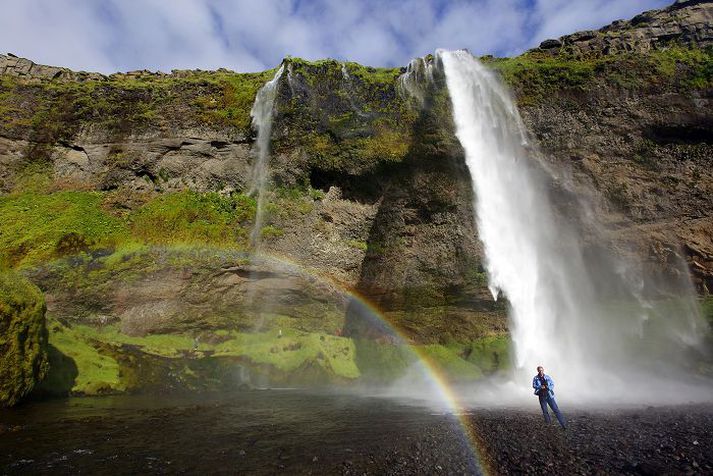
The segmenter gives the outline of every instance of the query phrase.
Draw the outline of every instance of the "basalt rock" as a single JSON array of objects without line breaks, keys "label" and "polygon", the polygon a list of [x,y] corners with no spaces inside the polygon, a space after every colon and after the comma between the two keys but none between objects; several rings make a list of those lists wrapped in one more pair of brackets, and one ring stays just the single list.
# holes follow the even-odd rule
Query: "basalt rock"
[{"label": "basalt rock", "polygon": [[539,49],[554,54],[579,55],[608,55],[633,52],[642,53],[676,44],[703,47],[713,44],[713,3],[708,0],[678,0],[672,5],[664,9],[647,11],[628,21],[618,20],[596,31],[587,31],[579,32],[554,39],[545,40],[540,44]]}]

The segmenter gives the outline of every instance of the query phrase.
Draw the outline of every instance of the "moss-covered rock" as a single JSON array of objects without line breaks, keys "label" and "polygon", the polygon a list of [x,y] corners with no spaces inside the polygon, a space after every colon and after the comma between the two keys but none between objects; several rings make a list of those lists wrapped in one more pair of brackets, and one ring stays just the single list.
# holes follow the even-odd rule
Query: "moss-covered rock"
[{"label": "moss-covered rock", "polygon": [[20,399],[31,391],[38,381],[44,377],[48,369],[47,356],[47,331],[45,325],[45,301],[40,290],[24,278],[14,272],[2,271],[0,275],[0,406],[8,406],[16,404]]}]

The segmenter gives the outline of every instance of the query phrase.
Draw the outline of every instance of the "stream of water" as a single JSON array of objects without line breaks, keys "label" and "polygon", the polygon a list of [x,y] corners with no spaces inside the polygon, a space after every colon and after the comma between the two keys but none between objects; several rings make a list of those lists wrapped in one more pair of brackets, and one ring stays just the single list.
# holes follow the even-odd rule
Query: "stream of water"
[{"label": "stream of water", "polygon": [[257,138],[255,144],[255,151],[256,159],[253,167],[251,187],[248,193],[256,197],[257,207],[255,221],[250,236],[250,244],[253,249],[258,249],[261,239],[261,234],[264,221],[265,195],[269,174],[270,143],[274,116],[274,105],[280,79],[284,70],[284,65],[281,65],[273,78],[264,85],[258,92],[251,111],[252,123],[257,132]]}]

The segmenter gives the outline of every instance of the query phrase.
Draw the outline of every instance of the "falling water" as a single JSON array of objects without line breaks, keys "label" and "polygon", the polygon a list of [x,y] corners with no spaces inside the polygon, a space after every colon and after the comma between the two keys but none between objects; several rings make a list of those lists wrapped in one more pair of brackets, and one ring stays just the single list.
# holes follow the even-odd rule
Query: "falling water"
[{"label": "falling water", "polygon": [[[562,216],[555,213],[547,193],[548,178],[542,166],[529,156],[525,130],[513,100],[496,76],[466,51],[438,51],[436,58],[437,68],[443,68],[452,104],[457,136],[464,150],[476,197],[475,208],[479,237],[483,244],[490,289],[495,299],[503,294],[510,306],[511,330],[515,351],[516,381],[526,386],[537,365],[544,365],[570,397],[580,399],[630,397],[638,390],[640,395],[669,389],[671,395],[681,390],[670,384],[671,379],[680,377],[682,364],[676,359],[697,343],[703,325],[691,299],[680,298],[675,309],[663,309],[642,300],[630,277],[631,269],[624,273],[612,268],[607,274],[595,275],[588,256],[583,253],[581,236]],[[619,280],[614,284],[620,296],[616,301],[598,291],[599,279]]]},{"label": "falling water", "polygon": [[274,104],[280,79],[284,70],[284,65],[281,65],[274,77],[263,86],[258,92],[251,111],[252,123],[257,132],[257,139],[255,144],[256,152],[256,159],[252,173],[252,181],[249,195],[256,196],[257,204],[255,222],[250,235],[250,243],[253,248],[259,247],[264,218],[265,192],[268,176],[268,166],[270,150],[270,142],[273,120]]},{"label": "falling water", "polygon": [[405,73],[399,77],[399,82],[400,92],[404,95],[414,97],[422,107],[425,100],[425,95],[424,84],[433,82],[434,77],[433,72],[434,65],[423,58],[414,58],[409,64]]}]

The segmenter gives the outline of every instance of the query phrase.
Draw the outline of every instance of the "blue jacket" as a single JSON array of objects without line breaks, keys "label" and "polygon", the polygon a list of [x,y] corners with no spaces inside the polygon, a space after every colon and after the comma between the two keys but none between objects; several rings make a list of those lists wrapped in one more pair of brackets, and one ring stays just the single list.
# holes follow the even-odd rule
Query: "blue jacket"
[{"label": "blue jacket", "polygon": [[[544,378],[547,384],[548,391],[549,397],[554,397],[554,393],[553,389],[554,387],[554,383],[550,376],[545,373]],[[532,385],[535,391],[534,390],[535,395],[539,395],[539,391],[541,388],[541,383],[538,374],[533,379],[533,383]]]}]

